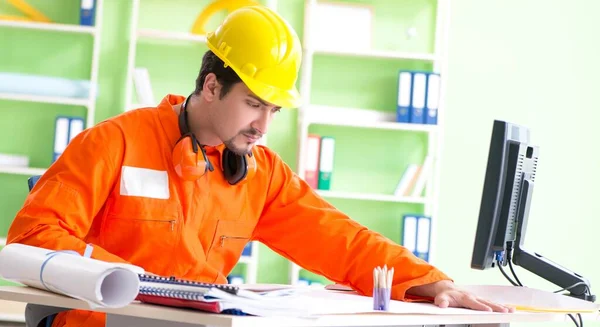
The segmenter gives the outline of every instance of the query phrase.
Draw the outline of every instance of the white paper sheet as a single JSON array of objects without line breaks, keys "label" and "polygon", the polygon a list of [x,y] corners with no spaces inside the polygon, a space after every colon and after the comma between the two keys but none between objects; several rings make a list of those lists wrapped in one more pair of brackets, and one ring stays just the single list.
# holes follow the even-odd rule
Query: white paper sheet
[{"label": "white paper sheet", "polygon": [[[362,296],[352,291],[339,291],[320,288],[279,285],[243,285],[243,289],[273,293],[265,296],[270,297],[281,296],[279,300],[305,310],[305,317],[314,317],[322,315],[383,313],[372,309],[373,297]],[[589,302],[546,291],[527,288],[507,286],[474,285],[476,286],[462,286],[462,288],[471,292],[476,295],[498,303],[517,306],[517,312],[536,312],[540,311],[562,313],[576,313],[597,312],[600,308],[599,304]],[[431,303],[407,302],[391,300],[387,314],[420,314],[443,315],[476,315],[497,314],[493,312],[480,311],[461,308],[441,308]]]},{"label": "white paper sheet", "polygon": [[312,290],[308,292],[304,291],[295,298],[286,300],[298,301],[298,304],[310,308],[311,315],[353,314],[379,313],[396,314],[410,314],[455,315],[494,314],[489,312],[472,310],[461,308],[441,308],[431,303],[406,302],[393,300],[390,301],[389,310],[385,312],[373,310],[373,297],[359,295],[355,292],[341,291],[337,291],[321,289],[322,290]]},{"label": "white paper sheet", "polygon": [[460,287],[478,296],[494,302],[514,306],[520,311],[538,311],[579,313],[592,312],[600,310],[599,304],[560,294],[537,289],[517,286],[505,285],[468,285]]},{"label": "white paper sheet", "polygon": [[50,291],[86,301],[91,308],[104,307],[114,308],[123,307],[131,303],[137,296],[139,289],[139,280],[138,273],[145,272],[141,267],[106,262],[81,256],[77,253],[56,251],[20,244],[14,243],[6,246],[0,252],[0,275],[5,279],[15,281],[36,288]]}]

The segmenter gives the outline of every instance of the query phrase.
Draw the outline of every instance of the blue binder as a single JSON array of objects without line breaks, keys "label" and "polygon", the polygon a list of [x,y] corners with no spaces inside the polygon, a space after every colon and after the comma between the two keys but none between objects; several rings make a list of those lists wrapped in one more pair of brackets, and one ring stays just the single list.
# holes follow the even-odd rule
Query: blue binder
[{"label": "blue binder", "polygon": [[52,162],[56,161],[66,148],[70,141],[82,131],[85,127],[83,118],[77,117],[57,116],[55,123],[55,130],[54,145]]},{"label": "blue binder", "polygon": [[95,18],[96,0],[80,0],[80,25],[85,26],[94,26],[95,24]]},{"label": "blue binder", "polygon": [[414,72],[412,80],[411,105],[410,110],[410,123],[419,124],[423,124],[425,121],[424,113],[427,90],[427,77],[428,73],[424,72]]},{"label": "blue binder", "polygon": [[430,246],[431,224],[431,218],[426,216],[419,216],[417,224],[417,236],[416,251],[415,255],[426,261],[429,261]]},{"label": "blue binder", "polygon": [[397,101],[397,122],[408,123],[410,120],[411,96],[412,90],[413,76],[411,71],[400,71],[398,76]]},{"label": "blue binder", "polygon": [[438,118],[438,111],[440,96],[441,79],[440,74],[436,73],[429,73],[427,77],[427,93],[425,107],[425,124],[437,124]]},{"label": "blue binder", "polygon": [[403,216],[403,230],[402,245],[416,256],[426,261],[429,261],[431,225],[431,219],[430,217],[417,214],[408,214]]}]

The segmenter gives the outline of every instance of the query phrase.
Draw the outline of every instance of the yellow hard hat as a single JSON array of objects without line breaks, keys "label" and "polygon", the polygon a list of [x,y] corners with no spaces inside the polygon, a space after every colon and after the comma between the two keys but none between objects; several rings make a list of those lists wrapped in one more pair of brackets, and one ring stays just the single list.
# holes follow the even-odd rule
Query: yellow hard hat
[{"label": "yellow hard hat", "polygon": [[300,105],[300,95],[295,85],[302,57],[302,52],[299,39],[295,31],[280,15],[265,6],[247,6],[232,11],[215,31],[207,34],[207,44],[209,49],[235,71],[250,90],[263,100],[282,107],[295,108]]}]

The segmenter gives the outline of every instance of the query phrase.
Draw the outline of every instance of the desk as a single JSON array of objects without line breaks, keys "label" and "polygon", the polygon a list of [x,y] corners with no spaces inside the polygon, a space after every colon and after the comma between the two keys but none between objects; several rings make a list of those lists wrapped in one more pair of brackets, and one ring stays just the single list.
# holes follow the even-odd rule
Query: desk
[{"label": "desk", "polygon": [[[550,313],[526,313],[522,312],[507,314],[441,315],[417,315],[405,314],[401,315],[381,314],[355,314],[322,316],[317,319],[306,319],[234,316],[204,313],[197,311],[146,304],[136,302],[122,308],[112,309],[103,308],[96,311],[107,312],[107,327],[125,326],[132,327],[156,327],[160,326],[179,327],[190,327],[194,326],[217,327],[284,326],[297,327],[322,326],[320,327],[336,326],[429,326],[445,325],[449,327],[468,325],[480,327],[507,327],[510,323],[523,322],[563,322],[569,319],[566,315]],[[80,300],[32,288],[21,286],[2,286],[0,290],[0,300],[6,300],[68,308],[89,310],[87,303]],[[585,316],[586,320],[599,320],[596,314]]]},{"label": "desk", "polygon": [[16,302],[0,300],[0,321],[3,322],[20,322],[20,323],[24,322],[24,315],[26,303],[20,302]]}]

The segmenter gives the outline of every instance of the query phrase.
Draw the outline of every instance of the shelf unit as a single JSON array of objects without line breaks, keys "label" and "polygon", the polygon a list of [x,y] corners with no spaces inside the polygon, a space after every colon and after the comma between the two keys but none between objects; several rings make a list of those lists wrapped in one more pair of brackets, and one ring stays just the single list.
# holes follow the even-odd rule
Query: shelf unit
[{"label": "shelf unit", "polygon": [[[45,96],[32,94],[0,93],[0,101],[6,100],[24,102],[31,102],[45,104],[56,104],[70,106],[81,106],[86,108],[86,123],[85,127],[88,128],[95,124],[96,99],[98,91],[99,59],[100,55],[100,46],[103,15],[103,0],[96,0],[95,19],[95,26],[85,26],[73,24],[33,22],[27,21],[20,21],[0,20],[0,30],[9,28],[13,29],[34,30],[43,33],[62,33],[87,34],[93,38],[93,47],[91,61],[90,81],[91,85],[88,99]],[[45,172],[46,168],[20,167],[0,166],[0,174],[33,175],[40,175]]]},{"label": "shelf unit", "polygon": [[[130,21],[126,84],[124,112],[146,106],[133,102],[134,82],[133,75],[136,65],[137,44],[146,40],[156,40],[179,41],[184,44],[189,43],[206,44],[206,37],[202,35],[197,35],[187,32],[171,31],[167,31],[149,28],[139,28],[140,4],[142,0],[133,0],[132,11]],[[257,240],[251,243],[251,256],[243,256],[239,259],[238,264],[242,264],[246,266],[245,283],[254,284],[257,282],[258,268],[258,259],[259,245]],[[266,0],[265,5],[275,10],[277,9],[277,0]],[[258,143],[266,146],[266,136]]]},{"label": "shelf unit", "polygon": [[[352,128],[369,129],[376,129],[422,133],[426,133],[428,139],[427,154],[434,157],[432,176],[427,183],[424,197],[397,197],[393,195],[381,194],[370,194],[346,192],[315,190],[326,199],[350,199],[364,201],[373,201],[412,204],[422,204],[424,208],[424,214],[433,217],[432,222],[430,253],[430,263],[435,260],[435,243],[438,195],[439,169],[441,152],[444,109],[444,99],[446,79],[446,48],[450,0],[437,0],[435,16],[435,43],[433,53],[412,53],[412,52],[372,50],[356,51],[341,50],[335,51],[318,49],[314,47],[311,39],[311,22],[318,0],[304,0],[304,38],[303,43],[304,51],[301,71],[300,92],[303,98],[303,106],[299,108],[298,125],[298,146],[297,171],[300,178],[305,178],[305,169],[307,157],[307,142],[310,125],[344,126]],[[441,74],[440,102],[438,109],[438,124],[432,125],[405,123],[396,122],[395,111],[391,113],[363,108],[349,108],[318,105],[311,102],[311,87],[313,71],[313,57],[319,55],[361,57],[369,60],[380,59],[428,62],[433,65],[433,71]],[[291,261],[288,279],[290,284],[299,283],[301,267]]]}]

